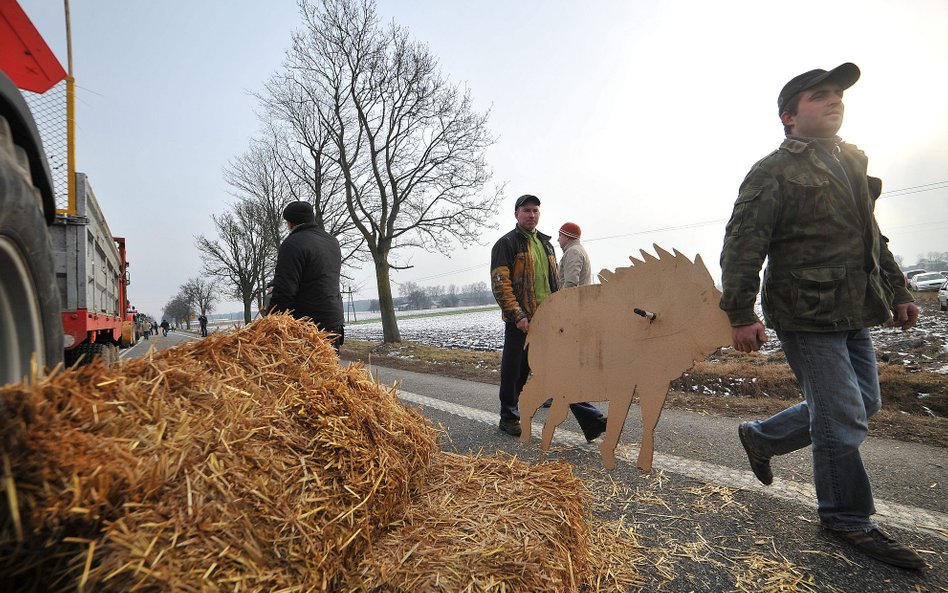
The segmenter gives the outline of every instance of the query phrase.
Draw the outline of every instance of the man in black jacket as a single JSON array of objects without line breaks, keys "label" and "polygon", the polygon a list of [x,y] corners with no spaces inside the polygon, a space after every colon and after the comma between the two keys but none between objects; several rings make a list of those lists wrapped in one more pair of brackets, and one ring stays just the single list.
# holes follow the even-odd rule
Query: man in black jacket
[{"label": "man in black jacket", "polygon": [[332,345],[338,351],[343,342],[344,313],[340,288],[341,249],[337,239],[316,226],[313,205],[304,201],[295,201],[287,205],[282,213],[290,232],[280,247],[273,282],[269,311],[286,311],[298,319],[309,318],[322,329],[337,334]]}]

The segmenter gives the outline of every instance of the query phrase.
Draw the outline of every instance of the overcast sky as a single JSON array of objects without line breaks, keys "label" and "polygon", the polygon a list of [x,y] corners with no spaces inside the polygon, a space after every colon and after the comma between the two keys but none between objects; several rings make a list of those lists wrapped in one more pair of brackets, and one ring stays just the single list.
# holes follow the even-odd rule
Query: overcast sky
[{"label": "overcast sky", "polygon": [[[778,146],[783,134],[776,112],[776,96],[787,79],[812,68],[830,68],[850,60],[862,69],[862,79],[846,93],[846,120],[839,135],[868,152],[871,173],[883,178],[885,192],[875,211],[893,252],[913,264],[921,253],[948,251],[948,160],[948,1],[882,0],[767,2],[651,1],[379,0],[379,14],[409,28],[414,37],[428,44],[451,80],[468,86],[479,110],[491,109],[490,128],[498,140],[487,154],[497,182],[506,183],[506,199],[478,245],[444,245],[444,253],[403,252],[398,262],[415,266],[395,273],[393,280],[446,285],[488,281],[490,244],[514,225],[513,200],[524,192],[542,198],[540,230],[552,235],[565,220],[579,224],[595,270],[627,265],[629,256],[656,243],[692,257],[699,252],[716,279],[723,231],[740,182],[752,164]],[[221,173],[224,165],[243,152],[260,128],[252,95],[279,66],[299,18],[292,0],[71,0],[74,70],[77,83],[77,169],[88,174],[114,234],[126,236],[133,280],[129,297],[138,309],[156,316],[187,278],[202,274],[193,236],[214,233],[210,218],[233,200]],[[55,0],[19,0],[65,66],[66,59],[62,4]],[[375,298],[375,275],[369,264],[353,275],[359,298]],[[222,310],[239,310],[237,303],[224,303]]]}]

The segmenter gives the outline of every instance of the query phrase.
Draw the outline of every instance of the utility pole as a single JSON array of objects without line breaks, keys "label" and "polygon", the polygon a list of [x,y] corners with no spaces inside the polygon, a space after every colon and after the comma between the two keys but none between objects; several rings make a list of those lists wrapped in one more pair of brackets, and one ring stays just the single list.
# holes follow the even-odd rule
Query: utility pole
[{"label": "utility pole", "polygon": [[353,290],[351,286],[350,286],[345,289],[347,290],[341,291],[347,296],[346,319],[347,323],[354,321],[357,321],[357,317],[356,310],[354,305],[353,296]]}]

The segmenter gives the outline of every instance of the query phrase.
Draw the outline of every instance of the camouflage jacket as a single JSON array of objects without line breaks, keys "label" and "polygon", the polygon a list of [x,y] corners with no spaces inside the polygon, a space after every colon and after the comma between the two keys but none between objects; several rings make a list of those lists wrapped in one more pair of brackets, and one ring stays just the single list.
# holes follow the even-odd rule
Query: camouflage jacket
[{"label": "camouflage jacket", "polygon": [[753,306],[760,286],[759,271],[766,257],[768,262],[763,276],[762,303],[766,325],[777,330],[800,331],[839,331],[869,327],[889,321],[893,304],[912,301],[901,272],[874,217],[875,201],[881,193],[881,180],[867,176],[867,156],[855,146],[840,142],[840,158],[852,178],[852,190],[821,161],[813,145],[788,137],[778,149],[754,165],[742,184],[727,229],[721,257],[723,295],[719,305],[728,314],[732,327],[758,322]]},{"label": "camouflage jacket", "polygon": [[[518,227],[503,236],[494,244],[491,254],[491,287],[495,298],[502,310],[502,315],[505,322],[516,323],[525,317],[531,319],[538,306],[536,295],[533,257],[529,242]],[[559,289],[555,255],[549,236],[536,231],[547,253],[551,292],[555,292]]]}]

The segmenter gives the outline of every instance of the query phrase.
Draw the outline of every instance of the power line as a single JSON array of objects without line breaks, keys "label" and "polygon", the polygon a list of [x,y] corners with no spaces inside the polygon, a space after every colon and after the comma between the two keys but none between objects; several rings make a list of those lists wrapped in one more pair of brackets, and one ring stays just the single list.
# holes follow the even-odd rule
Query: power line
[{"label": "power line", "polygon": [[[662,232],[682,230],[720,224],[726,222],[726,218],[715,219],[674,226],[656,228],[620,234],[582,240],[586,243]],[[934,182],[892,190],[881,193],[879,199],[901,197],[913,194],[943,189],[948,189],[948,180]],[[407,282],[418,282],[440,278],[482,268],[482,264],[418,278]],[[940,223],[925,222],[909,225],[904,225],[897,227],[888,227],[889,230]],[[393,284],[400,285],[404,283],[391,280]]]}]

